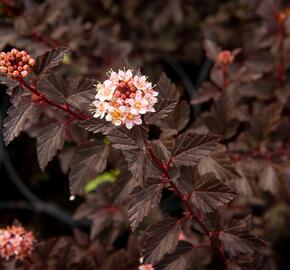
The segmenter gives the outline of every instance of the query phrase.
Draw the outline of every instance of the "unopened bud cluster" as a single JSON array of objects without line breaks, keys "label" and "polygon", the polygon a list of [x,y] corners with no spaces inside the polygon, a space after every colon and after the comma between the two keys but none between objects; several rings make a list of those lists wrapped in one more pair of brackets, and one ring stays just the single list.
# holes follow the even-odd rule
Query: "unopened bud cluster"
[{"label": "unopened bud cluster", "polygon": [[138,269],[139,270],[154,270],[154,268],[152,264],[143,264],[139,266]]},{"label": "unopened bud cluster", "polygon": [[133,71],[129,69],[130,70],[119,70],[118,72],[110,71],[108,75],[110,77],[102,83],[96,84],[97,92],[95,100],[92,104],[94,106],[93,110],[95,118],[104,118],[117,126],[124,124],[130,130],[134,125],[138,125],[142,124],[141,114],[142,115],[148,112],[155,112],[153,107],[157,100],[158,93],[154,90],[151,82],[147,81],[147,77],[143,76],[140,74],[133,75]]},{"label": "unopened bud cluster", "polygon": [[30,255],[33,249],[33,246],[35,242],[35,238],[31,232],[27,232],[23,227],[19,226],[12,226],[4,229],[0,229],[0,257],[7,260],[14,258],[18,259],[22,259]]},{"label": "unopened bud cluster", "polygon": [[6,52],[1,52],[0,55],[0,73],[14,79],[19,78],[23,78],[28,76],[30,72],[30,68],[35,64],[35,59],[29,55],[26,51],[20,51],[14,48],[10,52],[4,53]]},{"label": "unopened bud cluster", "polygon": [[231,51],[225,50],[223,51],[222,51],[218,54],[218,58],[217,59],[218,63],[224,65],[228,65],[233,63],[235,57],[234,55]]}]

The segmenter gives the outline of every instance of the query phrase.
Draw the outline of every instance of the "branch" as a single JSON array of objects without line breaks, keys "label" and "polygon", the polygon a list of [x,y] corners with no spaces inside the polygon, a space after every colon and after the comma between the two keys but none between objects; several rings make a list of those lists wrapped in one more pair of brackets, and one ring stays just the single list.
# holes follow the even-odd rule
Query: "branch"
[{"label": "branch", "polygon": [[195,213],[189,203],[189,200],[190,196],[186,195],[185,195],[180,191],[176,185],[170,178],[170,176],[168,170],[172,161],[172,159],[171,159],[166,163],[164,163],[158,159],[152,148],[148,145],[147,144],[147,148],[150,154],[152,159],[163,173],[163,180],[164,182],[169,184],[171,188],[180,200],[183,201],[186,208],[188,212],[186,215],[187,216],[194,219],[198,225],[199,225],[206,236],[210,239],[211,245],[217,251],[220,256],[224,265],[227,261],[227,258],[225,257],[224,250],[220,244],[216,241],[215,240],[215,235],[211,233],[203,222],[202,219],[198,213]]},{"label": "branch", "polygon": [[[72,107],[67,104],[61,104],[61,105],[53,101],[52,101],[45,96],[34,86],[30,85],[23,80],[23,78],[21,78],[17,80],[19,81],[20,87],[24,87],[30,91],[39,98],[38,101],[42,101],[43,102],[67,113],[74,119],[84,121],[89,119],[91,117],[90,116],[84,113],[79,111],[76,109],[72,110],[71,108]],[[78,113],[75,112],[77,111]]]}]

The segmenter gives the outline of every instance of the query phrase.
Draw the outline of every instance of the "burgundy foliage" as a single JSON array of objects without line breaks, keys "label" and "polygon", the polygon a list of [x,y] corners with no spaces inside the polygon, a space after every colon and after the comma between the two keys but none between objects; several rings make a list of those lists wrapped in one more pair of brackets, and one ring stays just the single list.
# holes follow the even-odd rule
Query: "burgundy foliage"
[{"label": "burgundy foliage", "polygon": [[[100,21],[94,25],[89,3],[83,5],[78,1],[61,1],[44,1],[43,5],[34,1],[25,1],[31,8],[7,1],[7,17],[0,30],[0,49],[11,46],[27,50],[37,60],[28,77],[9,78],[0,75],[1,84],[5,85],[11,104],[3,121],[2,134],[6,147],[23,132],[36,140],[36,152],[40,170],[45,171],[52,161],[58,159],[63,173],[67,176],[71,199],[77,198],[76,206],[70,220],[72,231],[50,237],[38,237],[32,254],[22,260],[0,261],[2,269],[35,270],[81,269],[124,270],[138,269],[141,264],[150,264],[155,270],[218,269],[283,269],[275,255],[279,254],[276,247],[286,234],[289,240],[290,165],[289,84],[290,50],[288,6],[275,0],[251,1],[230,1],[222,4],[215,14],[208,14],[200,26],[199,43],[190,48],[193,55],[195,50],[211,64],[207,77],[201,75],[198,90],[187,93],[181,84],[175,85],[160,65],[154,67],[154,56],[146,63],[146,55],[158,46],[142,36],[136,45],[129,42],[139,25],[127,14],[128,34],[114,28],[114,21],[121,13],[122,4],[98,4],[111,12],[107,22],[99,9]],[[129,130],[124,126],[117,127],[102,119],[94,119],[90,109],[96,93],[94,84],[103,79],[108,69],[125,66],[124,57],[133,62],[132,66],[141,66],[142,73],[149,72],[156,84],[155,90],[159,93],[155,111],[142,115],[143,123]],[[157,32],[161,24],[166,28],[172,19],[176,34],[170,33],[167,46],[170,53],[177,53],[184,44],[175,38],[183,31],[178,21],[185,24],[187,15],[192,9],[185,10],[182,5],[187,1],[170,1],[167,9],[152,20],[145,18]],[[103,173],[111,173],[116,170],[113,181],[107,181],[88,191],[86,186]],[[54,208],[50,204],[43,207],[43,200],[36,200],[35,210],[53,212]],[[71,11],[81,7],[84,19],[72,17]],[[134,15],[141,8],[136,1],[127,1],[134,3],[129,7]],[[156,12],[159,5],[152,2],[149,7]],[[180,11],[180,17],[166,14]],[[15,16],[12,24],[9,16]],[[59,211],[54,217],[59,218]],[[187,56],[185,48],[183,57]]]}]

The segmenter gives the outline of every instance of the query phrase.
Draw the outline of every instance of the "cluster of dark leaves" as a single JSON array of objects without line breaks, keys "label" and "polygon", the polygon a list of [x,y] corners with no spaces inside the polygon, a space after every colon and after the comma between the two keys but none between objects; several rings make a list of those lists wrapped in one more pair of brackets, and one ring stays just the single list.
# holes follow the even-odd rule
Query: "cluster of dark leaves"
[{"label": "cluster of dark leaves", "polygon": [[[170,1],[165,5],[158,1],[141,1],[137,0],[121,1],[90,1],[64,0],[60,1],[46,0],[41,4],[34,0],[27,0],[23,1],[14,1],[14,8],[22,12],[15,18],[9,14],[3,15],[0,32],[1,37],[0,50],[7,45],[11,45],[15,47],[30,48],[32,54],[38,55],[50,48],[65,46],[72,49],[72,58],[78,65],[72,65],[70,71],[81,75],[102,77],[108,69],[123,66],[126,59],[130,59],[130,64],[148,69],[151,74],[160,73],[161,69],[160,60],[174,64],[170,59],[169,54],[183,62],[190,63],[200,61],[202,54],[202,43],[200,38],[200,31],[196,26],[203,16],[210,13],[218,7],[218,1],[212,1],[210,11],[207,5],[201,1],[194,3],[184,0]],[[152,63],[156,68],[152,71]],[[194,49],[195,53],[191,54]]]},{"label": "cluster of dark leaves", "polygon": [[[73,236],[58,237],[38,243],[30,259],[22,262],[10,262],[10,269],[138,269],[140,256],[148,264],[159,270],[188,269],[277,269],[271,254],[275,252],[274,246],[289,232],[289,159],[290,155],[289,124],[289,80],[279,81],[279,29],[276,18],[277,12],[282,11],[285,6],[273,0],[265,0],[253,6],[253,1],[236,1],[227,3],[214,15],[208,17],[202,25],[205,37],[204,46],[206,56],[213,64],[208,78],[189,99],[163,72],[158,80],[155,88],[159,93],[156,112],[144,115],[144,125],[129,130],[124,127],[115,127],[102,120],[93,119],[83,120],[71,119],[65,112],[36,101],[31,97],[31,93],[16,83],[1,77],[1,83],[5,84],[12,104],[7,113],[3,129],[4,140],[7,145],[23,131],[36,140],[39,167],[43,170],[56,155],[64,172],[68,174],[71,195],[84,197],[85,201],[79,205],[74,214],[74,219],[90,219],[91,225],[89,233],[75,230]],[[39,9],[39,18],[25,13],[15,21],[15,30],[9,29],[11,36],[5,42],[23,47],[31,48],[31,29],[38,25],[38,31],[45,33],[49,31],[72,47],[75,57],[83,57],[79,48],[94,49],[94,56],[103,55],[104,50],[115,50],[105,52],[112,57],[129,52],[118,36],[111,47],[105,41],[110,36],[110,22],[99,21],[95,26],[80,19],[74,21],[76,33],[68,31],[68,25],[64,23],[63,28],[53,28],[53,23],[71,18],[70,9],[63,11],[69,2],[75,9],[80,6],[74,1],[59,1],[55,8],[49,1],[35,8]],[[74,73],[89,73],[58,66],[70,51],[65,47],[57,47],[38,57],[33,73],[26,81],[35,87],[50,100],[71,109],[74,113],[90,114],[89,109],[95,93],[95,79],[75,78]],[[175,17],[175,23],[191,9],[179,14],[182,1],[170,1],[171,5],[153,23],[154,27],[164,27]],[[103,172],[118,168],[120,173],[114,182],[101,184],[91,193],[85,193],[85,185]],[[218,53],[224,48],[232,50],[236,57],[228,71],[229,84],[225,87],[220,66],[217,60]],[[162,209],[166,201],[166,193],[173,192],[172,186],[164,174],[165,169],[177,190],[174,200],[181,207],[177,215]],[[134,25],[134,11],[142,8],[132,0],[135,4],[126,12],[119,6],[101,4],[115,18],[121,12]],[[201,114],[196,118],[191,117],[190,105],[201,107]],[[79,36],[79,28],[84,36],[89,36],[93,28],[98,29],[91,42]],[[234,38],[237,34],[230,25],[238,20],[240,39]],[[155,47],[141,39],[139,50],[147,51],[143,46]],[[289,48],[289,36],[285,37],[285,56]],[[118,246],[119,239],[126,237],[126,245]],[[286,56],[285,63],[286,75],[290,62]],[[83,12],[90,18],[92,13],[84,8]],[[169,44],[178,48],[178,44],[170,39]],[[220,250],[226,259],[226,263],[220,257]],[[272,245],[266,245],[262,239],[268,240]],[[188,216],[188,211],[192,212],[194,216]],[[261,208],[259,215],[254,211]],[[21,30],[24,34],[14,33]]]}]

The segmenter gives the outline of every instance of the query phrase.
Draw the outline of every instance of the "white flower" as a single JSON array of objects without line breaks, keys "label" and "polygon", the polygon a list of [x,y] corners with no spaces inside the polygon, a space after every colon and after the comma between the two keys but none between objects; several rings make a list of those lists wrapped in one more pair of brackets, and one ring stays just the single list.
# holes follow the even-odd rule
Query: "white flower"
[{"label": "white flower", "polygon": [[142,124],[142,120],[140,115],[137,116],[129,113],[130,114],[126,114],[125,117],[124,121],[127,128],[130,129],[135,125],[140,125]]},{"label": "white flower", "polygon": [[154,112],[154,105],[157,101],[158,92],[154,91],[151,82],[147,81],[147,77],[140,74],[134,75],[132,69],[128,70],[120,70],[117,72],[111,70],[108,74],[108,79],[103,82],[96,85],[97,91],[94,102],[92,104],[94,108],[91,110],[94,112],[93,117],[98,118],[104,118],[117,126],[124,125],[130,130],[134,125],[138,125],[142,124],[142,115],[148,112]]},{"label": "white flower", "polygon": [[109,106],[107,102],[101,101],[94,101],[93,104],[96,108],[94,116],[96,118],[104,118],[104,117],[108,110]]},{"label": "white flower", "polygon": [[126,71],[119,70],[118,72],[118,76],[119,80],[126,82],[130,81],[132,79],[133,75],[133,73],[131,69],[130,69]]},{"label": "white flower", "polygon": [[122,119],[123,113],[118,109],[113,109],[112,111],[108,112],[108,113],[105,118],[107,122],[108,121],[111,121],[114,125],[119,126],[122,124]]},{"label": "white flower", "polygon": [[138,93],[138,90],[134,99],[129,99],[128,103],[130,104],[131,108],[131,114],[136,115],[141,114],[145,114],[147,111],[147,107],[149,103],[147,99],[142,97],[142,93],[140,90]]},{"label": "white flower", "polygon": [[112,99],[113,94],[115,90],[115,85],[112,81],[108,80],[106,80],[103,84],[99,84],[98,83],[97,88],[98,93],[97,91],[96,99],[99,99],[101,101],[109,100]]}]

